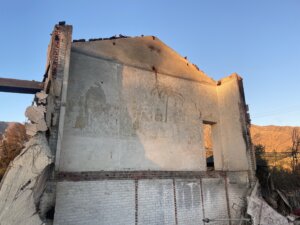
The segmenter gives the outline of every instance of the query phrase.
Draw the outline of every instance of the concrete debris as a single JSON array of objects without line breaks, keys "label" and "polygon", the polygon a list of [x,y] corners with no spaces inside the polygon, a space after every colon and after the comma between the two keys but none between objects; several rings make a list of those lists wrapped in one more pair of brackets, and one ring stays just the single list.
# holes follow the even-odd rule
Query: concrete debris
[{"label": "concrete debris", "polygon": [[67,25],[66,24],[66,22],[64,21],[59,21],[58,25],[61,26]]},{"label": "concrete debris", "polygon": [[[103,40],[103,38],[92,38],[87,41],[91,42],[92,41],[96,41]],[[72,41],[75,42],[79,42],[76,40]]]},{"label": "concrete debris", "polygon": [[[107,40],[111,40],[125,38],[130,38],[130,36],[125,36],[127,35],[118,34],[120,35],[116,35],[106,38],[92,38],[88,40],[89,42],[96,41]],[[73,40],[73,42],[85,42],[85,41],[84,39],[81,39],[77,40]]]},{"label": "concrete debris", "polygon": [[195,64],[193,64],[195,68],[199,71],[200,71],[199,67]]},{"label": "concrete debris", "polygon": [[27,107],[27,108],[25,112],[25,116],[32,122],[37,123],[41,120],[44,119],[44,113],[46,112],[46,108],[43,106],[31,106]]},{"label": "concrete debris", "polygon": [[[107,40],[111,40],[125,38],[130,38],[130,36],[125,36],[127,35],[118,34],[120,35],[116,35],[106,38],[91,38],[87,40],[90,42],[96,41]],[[84,39],[79,39],[77,40],[73,40],[74,44],[76,42],[86,42],[86,40]]]},{"label": "concrete debris", "polygon": [[287,218],[283,216],[276,211],[270,206],[265,201],[260,195],[259,186],[257,182],[251,194],[248,198],[248,202],[247,213],[251,216],[253,221],[253,225],[286,225],[290,224]]},{"label": "concrete debris", "polygon": [[32,122],[30,123],[26,123],[25,126],[26,130],[26,134],[33,136],[39,131],[46,131],[48,128],[45,121],[44,116],[46,110],[45,106],[40,105],[38,106],[31,106],[26,109],[25,116]]},{"label": "concrete debris", "polygon": [[129,38],[130,36],[119,34],[119,38]]},{"label": "concrete debris", "polygon": [[40,121],[36,124],[36,127],[39,132],[40,131],[47,131],[48,128],[44,119]]},{"label": "concrete debris", "polygon": [[56,183],[54,182],[49,182],[49,180],[46,184],[45,190],[41,196],[39,203],[39,212],[41,217],[43,221],[49,221],[51,225],[52,224],[54,216],[55,203],[56,187]]},{"label": "concrete debris", "polygon": [[25,147],[22,151],[11,163],[0,185],[0,225],[41,225],[45,223],[40,219],[38,204],[45,187],[46,180],[52,163],[53,163],[54,159],[48,146],[46,138],[43,134],[38,134],[32,138],[26,143]]},{"label": "concrete debris", "polygon": [[77,40],[73,40],[74,44],[76,42],[85,42],[87,40],[83,39],[79,39]]},{"label": "concrete debris", "polygon": [[34,136],[37,132],[37,129],[36,124],[29,123],[25,123],[26,134],[30,136]]},{"label": "concrete debris", "polygon": [[32,124],[34,123],[25,123],[26,134],[30,136],[34,136],[38,131],[47,131],[48,128],[46,124],[45,120],[41,120],[40,122],[36,124],[37,123]]},{"label": "concrete debris", "polygon": [[46,99],[47,101],[48,94],[47,94],[43,91],[36,93],[36,96],[38,104],[46,104]]},{"label": "concrete debris", "polygon": [[288,201],[288,200],[285,195],[284,193],[277,189],[276,188],[276,193],[277,191],[278,195],[282,201],[283,201],[285,205],[288,209],[289,212],[293,211],[292,210],[292,208],[289,202]]}]

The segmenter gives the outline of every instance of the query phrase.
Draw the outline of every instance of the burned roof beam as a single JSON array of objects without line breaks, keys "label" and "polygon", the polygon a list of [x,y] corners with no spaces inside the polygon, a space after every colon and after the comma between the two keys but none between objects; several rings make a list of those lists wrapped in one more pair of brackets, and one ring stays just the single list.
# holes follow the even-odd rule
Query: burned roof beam
[{"label": "burned roof beam", "polygon": [[42,90],[44,85],[43,84],[42,82],[33,81],[25,80],[14,79],[4,78],[0,78],[0,92],[23,93],[21,94],[34,94]]}]

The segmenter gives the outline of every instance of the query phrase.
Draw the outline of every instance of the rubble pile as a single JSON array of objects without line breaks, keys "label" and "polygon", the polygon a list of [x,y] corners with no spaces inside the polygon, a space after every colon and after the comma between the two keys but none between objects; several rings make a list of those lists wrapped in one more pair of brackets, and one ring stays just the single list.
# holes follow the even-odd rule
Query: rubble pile
[{"label": "rubble pile", "polygon": [[258,182],[257,182],[247,199],[247,214],[251,216],[252,222],[253,225],[281,225],[300,224],[299,218],[296,214],[292,212],[289,203],[283,193],[278,190],[279,195],[286,209],[285,210],[281,209],[279,212],[276,210],[268,203],[264,199],[261,194],[261,188]]},{"label": "rubble pile", "polygon": [[47,180],[51,171],[51,166],[54,162],[54,158],[49,147],[44,131],[48,129],[44,118],[45,112],[45,107],[47,95],[42,92],[36,94],[36,104],[27,108],[25,113],[31,122],[26,124],[26,133],[31,136],[30,140],[25,145],[25,146],[21,152],[10,164],[4,176],[0,185],[0,225],[41,225],[46,223],[41,219],[47,208],[47,203],[41,201],[45,189]]},{"label": "rubble pile", "polygon": [[47,94],[44,93],[44,92],[40,92],[36,94],[37,101],[36,99],[37,105],[30,106],[26,109],[25,114],[25,115],[31,122],[32,123],[27,123],[25,124],[26,130],[26,134],[32,136],[33,136],[39,131],[46,131],[48,128],[46,124],[45,118],[46,108],[45,106],[46,102]]}]

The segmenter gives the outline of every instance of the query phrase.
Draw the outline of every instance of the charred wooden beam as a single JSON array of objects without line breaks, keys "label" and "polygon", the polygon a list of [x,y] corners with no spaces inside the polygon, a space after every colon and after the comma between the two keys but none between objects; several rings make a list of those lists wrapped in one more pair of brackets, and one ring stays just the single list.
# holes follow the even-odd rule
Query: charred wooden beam
[{"label": "charred wooden beam", "polygon": [[43,90],[43,83],[41,82],[25,80],[12,79],[6,78],[0,78],[0,92],[22,93],[25,94],[34,94],[42,90]]}]

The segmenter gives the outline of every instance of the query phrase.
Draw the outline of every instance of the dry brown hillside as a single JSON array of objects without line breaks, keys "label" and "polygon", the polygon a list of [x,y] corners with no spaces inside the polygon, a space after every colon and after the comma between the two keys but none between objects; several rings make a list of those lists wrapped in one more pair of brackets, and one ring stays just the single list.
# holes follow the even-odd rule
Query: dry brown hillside
[{"label": "dry brown hillside", "polygon": [[292,145],[292,130],[296,127],[286,126],[263,126],[251,125],[251,135],[253,144],[256,145],[260,144],[264,146],[265,146],[266,153],[267,152],[273,152],[274,150],[277,152],[282,152],[286,151],[290,149]]}]

